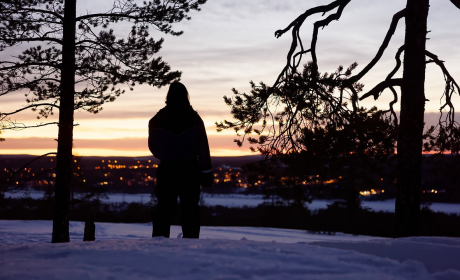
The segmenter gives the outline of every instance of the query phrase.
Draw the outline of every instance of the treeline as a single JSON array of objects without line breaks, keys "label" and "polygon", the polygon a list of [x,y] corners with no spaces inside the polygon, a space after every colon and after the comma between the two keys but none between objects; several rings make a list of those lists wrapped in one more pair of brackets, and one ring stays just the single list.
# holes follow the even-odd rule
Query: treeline
[{"label": "treeline", "polygon": [[[348,209],[336,204],[324,209],[312,211],[306,208],[279,206],[262,205],[252,208],[232,208],[220,206],[213,207],[207,206],[201,206],[201,225],[206,226],[235,226],[283,228],[304,230],[311,233],[324,234],[334,234],[339,231],[350,234],[389,237],[396,237],[396,214],[387,212],[376,212],[365,209]],[[83,203],[73,205],[70,214],[70,220],[79,221],[85,221],[93,210],[95,222],[128,223],[146,223],[151,222],[151,217],[155,207],[151,204],[129,203],[121,203],[107,204],[103,203],[90,205]],[[17,220],[52,220],[53,214],[53,201],[44,199],[36,200],[28,198],[20,199],[6,199],[1,203],[0,212],[0,219]],[[420,221],[421,228],[420,235],[427,236],[443,236],[460,237],[460,215],[434,212],[427,208],[423,208],[421,212]],[[180,209],[172,224],[180,225]]]}]

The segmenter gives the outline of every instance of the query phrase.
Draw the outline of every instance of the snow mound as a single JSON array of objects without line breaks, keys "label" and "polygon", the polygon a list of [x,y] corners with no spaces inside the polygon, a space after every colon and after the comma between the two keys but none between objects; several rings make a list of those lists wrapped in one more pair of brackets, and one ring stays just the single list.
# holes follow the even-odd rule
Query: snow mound
[{"label": "snow mound", "polygon": [[62,244],[48,244],[38,243],[23,245],[0,245],[2,279],[140,279],[144,278],[183,279],[332,279],[430,279],[430,275],[422,263],[411,260],[402,262],[367,254],[362,254],[352,250],[341,250],[303,244],[290,244],[271,242],[220,240],[194,240],[154,238],[149,240],[128,240],[85,242]]},{"label": "snow mound", "polygon": [[[240,227],[203,227],[200,240],[153,238],[149,237],[151,224],[121,224],[97,223],[96,242],[82,242],[83,222],[71,222],[71,242],[62,244],[50,244],[51,221],[0,221],[0,260],[0,279],[180,279],[270,279],[354,279],[437,279],[441,280],[460,279],[460,238],[423,237],[392,239],[342,234],[332,235],[317,235],[298,230]],[[180,236],[180,227],[172,227],[171,237]]]},{"label": "snow mound", "polygon": [[[431,273],[443,271],[451,269],[454,270],[460,270],[460,239],[456,238],[434,237],[411,237],[389,240],[374,240],[366,242],[311,242],[310,244],[318,245],[324,247],[346,250],[352,250],[358,252],[377,256],[383,258],[393,259],[402,262],[409,260],[414,260],[425,264],[427,271]],[[457,279],[460,279],[459,273]]]}]

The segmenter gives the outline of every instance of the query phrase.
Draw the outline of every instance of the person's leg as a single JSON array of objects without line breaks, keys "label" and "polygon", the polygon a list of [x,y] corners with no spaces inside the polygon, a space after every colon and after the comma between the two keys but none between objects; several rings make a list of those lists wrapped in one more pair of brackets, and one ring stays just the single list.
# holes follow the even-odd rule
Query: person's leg
[{"label": "person's leg", "polygon": [[200,228],[200,208],[199,206],[201,189],[200,191],[200,171],[198,166],[193,172],[189,172],[189,180],[187,183],[180,187],[180,191],[179,195],[180,197],[181,219],[182,228],[183,234],[183,238],[199,238]]},{"label": "person's leg", "polygon": [[169,168],[160,166],[157,172],[157,186],[156,190],[157,200],[158,201],[156,209],[153,215],[152,223],[153,229],[152,233],[152,237],[159,236],[163,236],[169,238],[170,234],[170,227],[173,219],[176,213],[177,205],[177,200],[178,194],[177,189],[173,183]]}]

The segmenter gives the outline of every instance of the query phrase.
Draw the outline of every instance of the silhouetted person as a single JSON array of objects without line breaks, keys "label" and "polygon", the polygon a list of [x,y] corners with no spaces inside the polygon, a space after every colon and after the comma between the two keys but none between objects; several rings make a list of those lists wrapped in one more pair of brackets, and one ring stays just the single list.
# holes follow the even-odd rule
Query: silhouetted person
[{"label": "silhouetted person", "polygon": [[190,106],[188,91],[182,83],[173,82],[170,86],[166,99],[166,106],[157,113],[149,122],[149,148],[152,153],[160,162],[157,172],[156,192],[158,203],[153,216],[153,228],[152,237],[159,236],[169,237],[171,223],[176,213],[178,196],[180,198],[181,218],[183,238],[199,238],[200,226],[199,205],[201,188],[200,184],[204,187],[212,187],[212,173],[209,147],[204,124],[197,112]]}]

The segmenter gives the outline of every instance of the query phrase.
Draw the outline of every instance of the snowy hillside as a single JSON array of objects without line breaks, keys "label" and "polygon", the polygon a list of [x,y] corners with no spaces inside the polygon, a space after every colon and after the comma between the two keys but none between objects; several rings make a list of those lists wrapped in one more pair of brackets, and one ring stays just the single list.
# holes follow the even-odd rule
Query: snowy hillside
[{"label": "snowy hillside", "polygon": [[[51,221],[1,221],[0,223],[0,279],[185,279],[367,279],[460,279],[460,239],[424,237],[396,239],[389,239],[341,234],[333,235],[316,235],[297,230],[233,227],[203,227],[200,240],[149,238],[151,224],[118,224],[96,223],[96,242],[82,242],[83,222],[71,222],[71,242],[66,244],[50,244]],[[180,227],[172,227],[172,236],[177,236],[180,232]]]}]

